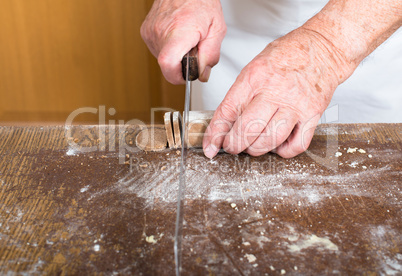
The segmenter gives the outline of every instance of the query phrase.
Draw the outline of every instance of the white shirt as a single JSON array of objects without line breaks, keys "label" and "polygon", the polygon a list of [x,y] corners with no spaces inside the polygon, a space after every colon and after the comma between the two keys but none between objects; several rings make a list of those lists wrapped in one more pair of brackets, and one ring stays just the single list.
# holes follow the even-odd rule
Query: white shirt
[{"label": "white shirt", "polygon": [[[221,0],[225,19],[228,29],[227,34],[222,44],[220,62],[213,69],[208,83],[193,82],[192,106],[192,110],[215,110],[218,106],[242,69],[272,41],[297,28],[322,9],[328,1],[322,0]],[[362,62],[351,77],[338,87],[326,112],[320,122],[357,123],[394,122],[402,122],[402,27]]]}]

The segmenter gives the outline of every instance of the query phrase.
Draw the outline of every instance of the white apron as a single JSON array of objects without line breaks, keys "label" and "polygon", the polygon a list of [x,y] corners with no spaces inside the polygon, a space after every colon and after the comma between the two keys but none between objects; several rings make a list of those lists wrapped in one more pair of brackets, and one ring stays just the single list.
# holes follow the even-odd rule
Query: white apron
[{"label": "white apron", "polygon": [[[212,69],[209,83],[194,82],[191,106],[193,110],[215,110],[221,102],[238,75],[243,68],[272,41],[284,35],[300,26],[325,6],[327,0],[221,0],[228,31],[222,45],[220,63]],[[320,122],[359,123],[402,122],[402,27],[399,30],[362,62],[351,77],[338,87],[326,112]]]}]

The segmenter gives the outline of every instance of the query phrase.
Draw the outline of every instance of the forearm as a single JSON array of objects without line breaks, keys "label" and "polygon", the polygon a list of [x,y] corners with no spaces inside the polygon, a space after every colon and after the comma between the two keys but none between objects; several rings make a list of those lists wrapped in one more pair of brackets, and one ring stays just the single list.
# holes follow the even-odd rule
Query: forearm
[{"label": "forearm", "polygon": [[362,60],[366,57],[395,32],[398,28],[402,26],[402,0],[378,0],[374,1],[366,0],[330,0],[326,6],[316,15],[301,27],[314,33],[319,36],[336,49],[337,53],[335,59],[337,63],[341,62],[343,67],[348,67],[345,74],[338,76],[340,83],[347,79]]}]

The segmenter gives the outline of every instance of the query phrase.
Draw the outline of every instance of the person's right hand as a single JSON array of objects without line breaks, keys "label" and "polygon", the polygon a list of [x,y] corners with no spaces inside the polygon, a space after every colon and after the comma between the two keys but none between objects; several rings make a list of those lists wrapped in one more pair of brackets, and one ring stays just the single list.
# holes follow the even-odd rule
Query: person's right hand
[{"label": "person's right hand", "polygon": [[208,81],[211,70],[219,61],[221,44],[226,32],[226,27],[223,16],[221,5],[219,0],[209,0],[205,1],[193,0],[155,0],[155,1],[141,28],[141,35],[153,55],[157,58],[163,74],[167,80],[173,84],[183,84],[181,61],[184,55],[194,47],[198,45],[199,80],[204,82]]}]

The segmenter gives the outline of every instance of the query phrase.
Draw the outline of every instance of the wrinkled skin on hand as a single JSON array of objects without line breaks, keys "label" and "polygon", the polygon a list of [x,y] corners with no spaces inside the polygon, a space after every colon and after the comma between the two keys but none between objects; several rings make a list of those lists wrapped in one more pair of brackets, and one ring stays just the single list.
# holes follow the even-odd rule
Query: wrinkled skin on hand
[{"label": "wrinkled skin on hand", "polygon": [[223,16],[221,5],[219,0],[210,0],[206,1],[192,0],[156,0],[154,3],[141,28],[141,35],[153,55],[157,58],[163,74],[168,81],[174,84],[183,84],[184,82],[182,75],[181,62],[184,55],[194,47],[198,45],[198,57],[200,77],[199,81],[207,81],[211,72],[211,68],[217,64],[219,60],[221,43],[226,33],[226,27]]},{"label": "wrinkled skin on hand", "polygon": [[227,153],[237,154],[244,151],[253,156],[258,156],[273,151],[285,158],[293,157],[303,152],[308,148],[319,120],[328,105],[337,86],[352,73],[352,66],[332,44],[318,33],[301,27],[268,45],[265,49],[244,68],[218,108],[205,134],[203,144],[204,152],[207,157],[213,158],[222,146]]}]

